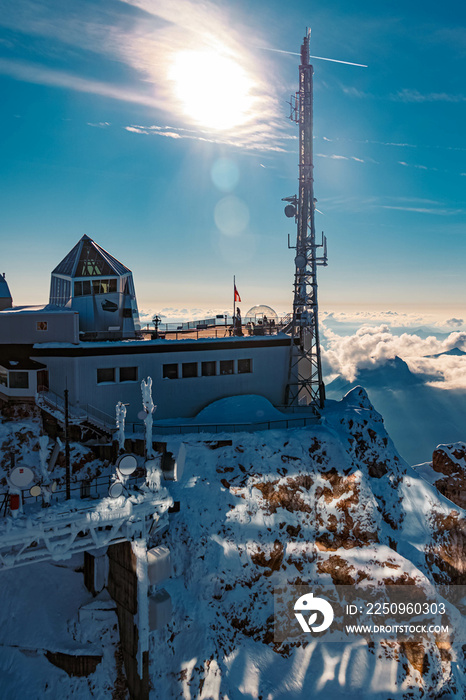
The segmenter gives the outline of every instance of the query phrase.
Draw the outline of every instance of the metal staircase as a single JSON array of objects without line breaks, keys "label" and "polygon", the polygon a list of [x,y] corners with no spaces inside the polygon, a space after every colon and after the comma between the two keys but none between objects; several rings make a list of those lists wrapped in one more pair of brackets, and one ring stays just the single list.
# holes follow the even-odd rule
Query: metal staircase
[{"label": "metal staircase", "polygon": [[[109,437],[116,431],[114,417],[89,404],[85,404],[78,406],[69,405],[69,422],[72,424],[83,424],[88,425],[100,433]],[[54,417],[62,424],[65,420],[65,403],[63,398],[53,392],[47,390],[38,392],[35,398],[35,402],[38,407]]]}]

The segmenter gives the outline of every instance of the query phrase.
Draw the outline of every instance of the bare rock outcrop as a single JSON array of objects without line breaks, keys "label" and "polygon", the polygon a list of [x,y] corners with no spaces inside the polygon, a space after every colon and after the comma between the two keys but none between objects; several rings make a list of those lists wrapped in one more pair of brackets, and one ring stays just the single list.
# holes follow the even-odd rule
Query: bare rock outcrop
[{"label": "bare rock outcrop", "polygon": [[432,467],[434,471],[439,473],[440,477],[435,481],[435,485],[438,490],[450,500],[461,508],[466,509],[466,443],[462,442],[446,444],[439,445],[433,452]]}]

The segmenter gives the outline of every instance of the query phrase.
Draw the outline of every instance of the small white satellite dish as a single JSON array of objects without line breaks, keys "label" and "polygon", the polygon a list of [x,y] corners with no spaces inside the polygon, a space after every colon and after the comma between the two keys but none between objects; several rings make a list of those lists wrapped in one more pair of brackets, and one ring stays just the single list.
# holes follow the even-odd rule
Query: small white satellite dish
[{"label": "small white satellite dish", "polygon": [[125,454],[120,457],[117,462],[116,466],[119,473],[123,476],[129,476],[134,473],[137,467],[137,458],[132,454]]},{"label": "small white satellite dish", "polygon": [[110,485],[109,490],[109,496],[112,498],[117,498],[122,495],[123,491],[123,485],[120,481],[115,481]]},{"label": "small white satellite dish", "polygon": [[55,481],[53,481],[50,488],[51,488],[52,493],[54,493],[56,491],[57,487],[57,482]]},{"label": "small white satellite dish", "polygon": [[25,489],[31,486],[34,480],[34,472],[28,467],[15,467],[9,475],[9,479],[12,485],[17,488],[21,489]]},{"label": "small white satellite dish", "polygon": [[144,420],[146,418],[147,414],[147,412],[143,410],[141,411],[139,411],[137,415],[140,420]]},{"label": "small white satellite dish", "polygon": [[40,496],[41,492],[41,488],[39,485],[35,485],[30,488],[29,492],[31,496],[36,497]]}]

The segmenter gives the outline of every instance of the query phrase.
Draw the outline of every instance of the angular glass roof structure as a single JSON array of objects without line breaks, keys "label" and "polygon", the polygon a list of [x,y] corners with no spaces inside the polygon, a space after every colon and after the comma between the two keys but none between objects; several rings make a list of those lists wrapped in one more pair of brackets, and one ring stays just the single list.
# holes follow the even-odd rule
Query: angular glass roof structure
[{"label": "angular glass roof structure", "polygon": [[3,299],[10,299],[11,302],[11,294],[6,280],[4,275],[0,273],[0,298]]},{"label": "angular glass roof structure", "polygon": [[74,247],[52,272],[52,274],[66,275],[73,278],[86,277],[117,276],[128,274],[130,270],[96,243],[85,234]]}]

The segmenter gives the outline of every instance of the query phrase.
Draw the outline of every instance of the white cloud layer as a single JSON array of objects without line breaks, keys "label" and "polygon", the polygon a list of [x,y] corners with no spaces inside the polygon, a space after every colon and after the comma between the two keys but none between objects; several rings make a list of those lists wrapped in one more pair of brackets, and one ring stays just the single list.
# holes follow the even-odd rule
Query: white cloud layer
[{"label": "white cloud layer", "polygon": [[387,324],[376,326],[362,325],[354,335],[344,336],[339,335],[327,327],[323,331],[326,348],[323,353],[327,372],[340,374],[350,381],[355,381],[360,370],[374,368],[397,356],[406,361],[412,372],[433,375],[444,389],[466,388],[466,356],[449,356],[431,357],[455,348],[466,351],[466,331],[451,332],[446,338],[440,340],[434,335],[423,338],[416,334],[405,332],[400,335],[395,335]]}]

